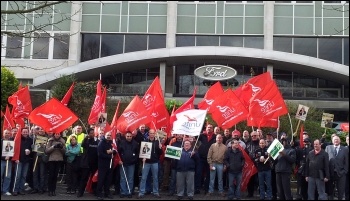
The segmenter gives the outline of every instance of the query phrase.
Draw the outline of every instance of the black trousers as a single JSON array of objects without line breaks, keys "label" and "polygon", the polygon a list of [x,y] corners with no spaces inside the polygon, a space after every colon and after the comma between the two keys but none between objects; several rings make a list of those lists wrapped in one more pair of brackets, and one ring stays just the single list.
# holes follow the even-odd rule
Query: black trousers
[{"label": "black trousers", "polygon": [[290,177],[291,173],[276,173],[276,180],[277,186],[278,196],[280,200],[294,200],[292,199],[291,188],[291,184]]},{"label": "black trousers", "polygon": [[[111,168],[107,167],[99,167],[98,170],[98,179],[97,190],[97,194],[98,196],[104,198],[102,197],[110,195],[110,186],[112,179],[112,177],[113,173]],[[104,194],[103,196],[103,192],[104,190]]]}]

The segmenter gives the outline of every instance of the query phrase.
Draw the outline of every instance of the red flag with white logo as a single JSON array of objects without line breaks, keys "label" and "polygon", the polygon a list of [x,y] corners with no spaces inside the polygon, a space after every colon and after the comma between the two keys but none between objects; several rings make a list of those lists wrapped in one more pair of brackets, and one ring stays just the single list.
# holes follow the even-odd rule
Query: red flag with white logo
[{"label": "red flag with white logo", "polygon": [[300,135],[300,139],[299,144],[300,142],[300,148],[303,148],[304,147],[303,136],[304,129],[304,125],[301,126]]},{"label": "red flag with white logo", "polygon": [[103,103],[102,96],[102,83],[100,79],[97,84],[96,94],[93,106],[92,106],[90,114],[88,118],[88,123],[90,124],[94,124],[96,123],[98,119],[98,115],[101,113],[102,109],[102,101]]},{"label": "red flag with white logo", "polygon": [[198,103],[198,108],[204,110],[209,109],[212,104],[217,97],[222,95],[224,92],[224,91],[220,82],[217,82],[209,88],[204,97],[202,101]]},{"label": "red flag with white logo", "polygon": [[65,95],[61,101],[62,104],[66,106],[67,106],[73,93],[75,83],[73,82],[72,84]]},{"label": "red flag with white logo", "polygon": [[153,128],[154,126],[157,127],[153,129],[158,129],[164,126],[167,126],[169,119],[169,114],[166,107],[164,99],[163,93],[160,82],[158,76],[157,76],[152,83],[141,100],[144,105],[149,113],[148,114],[151,118],[151,122],[148,126]]},{"label": "red flag with white logo", "polygon": [[249,113],[249,118],[266,119],[276,118],[280,116],[288,113],[288,110],[286,106],[283,98],[275,82],[273,81],[272,81],[266,85],[262,90],[254,96],[252,98],[250,102]]},{"label": "red flag with white logo", "polygon": [[7,129],[10,130],[15,127],[15,125],[12,119],[10,111],[8,107],[8,104],[6,107],[4,118],[3,127],[3,131]]},{"label": "red flag with white logo", "polygon": [[22,127],[19,127],[15,136],[14,141],[14,154],[12,158],[12,162],[13,161],[19,160],[20,156],[21,148],[21,139]]},{"label": "red flag with white logo", "polygon": [[143,124],[147,124],[151,121],[148,115],[148,112],[145,107],[140,98],[136,95],[133,100],[132,100],[119,118],[117,122],[117,128],[120,132],[124,134],[128,131],[133,131],[139,127],[139,125]]},{"label": "red flag with white logo", "polygon": [[23,118],[28,117],[29,113],[32,111],[32,107],[29,89],[29,87],[27,86],[19,90],[12,95],[8,98],[8,102],[13,106],[12,115],[13,115],[13,119]]},{"label": "red flag with white logo", "polygon": [[235,95],[239,98],[244,106],[248,109],[250,104],[250,99],[256,94],[262,90],[266,85],[268,83],[271,81],[272,81],[271,75],[268,71],[264,73],[249,79],[246,83],[234,90]]},{"label": "red flag with white logo", "polygon": [[217,97],[210,108],[210,112],[214,121],[218,124],[218,126],[224,128],[222,129],[230,128],[237,123],[246,119],[248,114],[248,111],[240,101],[238,97],[235,95],[231,89],[227,89],[221,96]]},{"label": "red flag with white logo", "polygon": [[242,152],[245,159],[245,163],[243,168],[241,184],[241,192],[244,192],[247,188],[248,183],[251,177],[252,176],[258,172],[257,169],[247,153],[246,152],[240,145],[239,148]]},{"label": "red flag with white logo", "polygon": [[64,106],[61,102],[54,98],[53,98],[48,101],[35,109],[31,112],[28,118],[34,124],[41,126],[46,132],[50,132],[59,133],[67,128],[73,124],[74,122],[78,120],[78,118],[68,107]]}]

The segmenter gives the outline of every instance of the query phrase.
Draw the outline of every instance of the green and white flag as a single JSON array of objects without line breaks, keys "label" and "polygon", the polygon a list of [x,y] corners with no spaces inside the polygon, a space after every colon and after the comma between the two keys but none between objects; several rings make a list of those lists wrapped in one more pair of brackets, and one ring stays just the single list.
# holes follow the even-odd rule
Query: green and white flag
[{"label": "green and white flag", "polygon": [[274,160],[279,156],[279,152],[283,151],[284,150],[284,146],[278,141],[280,140],[275,139],[272,143],[267,150],[267,151]]},{"label": "green and white flag", "polygon": [[177,147],[168,145],[167,146],[165,153],[165,157],[171,158],[175,159],[180,160],[182,152],[182,148]]}]

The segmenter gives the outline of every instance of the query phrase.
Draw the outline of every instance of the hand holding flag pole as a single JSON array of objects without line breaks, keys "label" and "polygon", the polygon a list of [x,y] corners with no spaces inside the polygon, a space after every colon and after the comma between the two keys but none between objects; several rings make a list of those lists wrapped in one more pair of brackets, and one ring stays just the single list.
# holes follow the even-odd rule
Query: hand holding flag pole
[{"label": "hand holding flag pole", "polygon": [[[289,112],[288,115],[290,123],[290,126],[292,134],[292,138],[290,144],[292,144],[294,135],[293,136],[293,131],[291,119]],[[299,119],[299,121],[300,121],[300,120]],[[298,125],[299,127],[299,124]]]}]

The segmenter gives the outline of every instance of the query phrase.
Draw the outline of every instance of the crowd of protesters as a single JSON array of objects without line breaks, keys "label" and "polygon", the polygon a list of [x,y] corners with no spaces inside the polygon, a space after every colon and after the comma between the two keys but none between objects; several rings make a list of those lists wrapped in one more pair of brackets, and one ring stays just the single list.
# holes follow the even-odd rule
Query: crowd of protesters
[{"label": "crowd of protesters", "polygon": [[[100,200],[107,198],[112,199],[114,194],[121,198],[137,196],[141,200],[146,194],[151,194],[156,198],[160,198],[160,191],[168,191],[167,196],[177,196],[178,201],[186,197],[191,200],[195,198],[196,194],[204,193],[209,199],[215,199],[214,195],[225,197],[229,200],[242,198],[241,189],[242,175],[246,161],[244,154],[247,154],[259,172],[251,177],[247,186],[247,197],[252,197],[257,193],[262,200],[290,200],[294,199],[303,200],[333,200],[336,192],[339,200],[345,199],[349,201],[349,149],[349,136],[346,137],[346,146],[341,145],[340,137],[335,134],[332,135],[331,142],[327,142],[324,135],[319,139],[310,139],[306,131],[303,136],[303,142],[295,141],[291,142],[284,132],[279,135],[275,132],[264,134],[259,128],[249,134],[248,130],[241,131],[225,129],[222,134],[219,127],[207,124],[203,132],[199,136],[193,137],[175,133],[169,138],[160,139],[155,129],[147,129],[145,125],[140,125],[138,129],[124,134],[117,134],[117,138],[113,140],[110,132],[105,133],[103,129],[88,128],[85,133],[80,125],[74,127],[71,134],[67,137],[61,133],[46,133],[40,126],[35,126],[31,129],[23,128],[18,132],[21,136],[21,142],[19,160],[12,161],[10,156],[1,156],[1,190],[3,195],[45,194],[56,197],[56,186],[59,173],[65,173],[66,193],[80,197],[88,190]],[[266,150],[276,138],[283,144],[284,149],[274,161]],[[166,145],[182,148],[180,160],[165,157]],[[139,158],[141,142],[148,142],[152,144],[149,158]],[[2,140],[12,141],[18,130],[15,128],[11,130],[4,130],[2,134]],[[297,192],[292,196],[291,187],[291,177],[294,173],[297,180]],[[44,138],[48,140],[41,143],[35,142]],[[97,175],[97,181],[91,182],[92,178]],[[114,193],[110,192],[111,187],[115,188]],[[26,189],[26,182],[31,190]],[[116,155],[119,160],[113,160]]]}]

